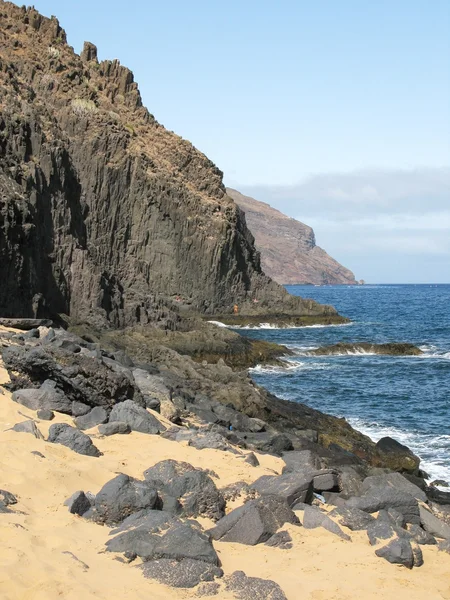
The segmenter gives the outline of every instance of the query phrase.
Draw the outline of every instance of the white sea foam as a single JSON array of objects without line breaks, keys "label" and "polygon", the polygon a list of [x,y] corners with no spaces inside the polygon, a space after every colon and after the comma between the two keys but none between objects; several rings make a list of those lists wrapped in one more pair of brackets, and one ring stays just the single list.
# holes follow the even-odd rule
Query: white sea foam
[{"label": "white sea foam", "polygon": [[450,442],[450,435],[444,435],[424,434],[419,432],[402,430],[396,427],[383,425],[375,422],[369,423],[362,419],[358,418],[349,418],[348,421],[353,427],[369,437],[376,442],[383,437],[389,436],[411,449],[415,454],[421,458],[421,468],[430,476],[430,480],[438,479],[442,479],[446,481],[450,484],[450,466],[449,462]]},{"label": "white sea foam", "polygon": [[211,320],[209,321],[208,322],[222,328],[229,328],[229,326],[223,323],[218,321]]},{"label": "white sea foam", "polygon": [[347,327],[355,324],[351,321],[350,323],[334,324],[319,324],[299,326],[280,326],[275,324],[267,323],[261,323],[256,325],[234,326],[228,326],[233,329],[253,330],[251,329],[272,330],[291,330],[316,329],[328,328],[343,327]]},{"label": "white sea foam", "polygon": [[284,359],[284,365],[257,365],[254,367],[249,369],[249,373],[257,375],[265,374],[276,375],[285,375],[291,372],[315,370],[328,370],[332,368],[332,366],[323,363],[309,362],[301,362]]}]

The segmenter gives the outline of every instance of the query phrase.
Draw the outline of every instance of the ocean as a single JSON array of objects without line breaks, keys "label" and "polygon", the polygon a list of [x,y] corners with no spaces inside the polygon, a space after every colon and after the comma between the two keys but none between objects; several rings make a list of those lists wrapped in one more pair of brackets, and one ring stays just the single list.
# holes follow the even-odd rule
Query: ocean
[{"label": "ocean", "polygon": [[[304,403],[314,408],[346,419],[355,428],[376,441],[384,436],[390,436],[409,447],[421,458],[421,467],[430,475],[430,479],[443,479],[450,484],[450,285],[423,285],[312,286],[286,286],[290,293],[335,306],[339,313],[353,320],[349,325],[323,326],[283,329],[271,328],[266,325],[256,329],[239,329],[242,334],[286,345],[294,351],[294,356],[289,357],[287,368],[258,366],[250,371],[253,379],[280,397]],[[362,354],[317,357],[304,354],[310,349],[339,342],[355,342],[359,341],[379,343],[388,342],[408,342],[416,345],[424,351],[422,356],[399,357]]]}]

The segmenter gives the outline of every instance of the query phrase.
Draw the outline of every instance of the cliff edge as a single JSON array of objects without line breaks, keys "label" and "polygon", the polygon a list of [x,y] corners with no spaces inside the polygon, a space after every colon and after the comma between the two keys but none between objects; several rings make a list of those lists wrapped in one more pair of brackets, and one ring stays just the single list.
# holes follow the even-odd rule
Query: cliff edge
[{"label": "cliff edge", "polygon": [[227,188],[227,193],[240,207],[245,213],[246,221],[248,226],[255,238],[255,244],[261,255],[261,262],[264,273],[280,284],[348,284],[352,285],[357,283],[354,274],[331,257],[321,247],[317,246],[313,229],[301,222],[287,216],[265,203],[244,195],[233,189]]}]

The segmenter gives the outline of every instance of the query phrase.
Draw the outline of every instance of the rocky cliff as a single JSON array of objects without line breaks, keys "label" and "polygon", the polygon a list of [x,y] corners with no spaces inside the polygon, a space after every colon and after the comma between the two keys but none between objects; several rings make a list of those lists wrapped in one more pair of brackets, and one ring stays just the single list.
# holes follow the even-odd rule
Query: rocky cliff
[{"label": "rocky cliff", "polygon": [[98,63],[96,46],[87,42],[79,57],[66,42],[66,35],[56,18],[47,19],[32,8],[18,7],[8,1],[0,5],[0,316],[51,316],[62,312],[77,320],[121,326],[167,318],[167,307],[180,302],[185,310],[206,314],[230,313],[237,302],[241,314],[288,314],[335,318],[334,309],[292,297],[262,273],[259,256],[241,210],[226,193],[220,170],[191,144],[163,128],[144,107],[132,73],[116,60]]},{"label": "rocky cliff", "polygon": [[240,207],[245,213],[247,224],[255,238],[255,245],[260,252],[263,271],[270,277],[282,284],[356,284],[354,274],[331,257],[320,247],[316,245],[315,236],[312,228],[298,221],[283,214],[269,205],[244,195],[233,189],[227,188],[227,193]]}]

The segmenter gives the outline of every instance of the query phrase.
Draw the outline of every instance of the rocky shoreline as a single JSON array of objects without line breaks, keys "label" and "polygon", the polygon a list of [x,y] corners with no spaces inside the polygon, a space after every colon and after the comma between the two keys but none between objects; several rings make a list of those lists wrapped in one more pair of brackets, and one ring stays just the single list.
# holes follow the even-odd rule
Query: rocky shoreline
[{"label": "rocky shoreline", "polygon": [[[290,598],[277,583],[238,572],[225,573],[215,547],[217,541],[252,546],[264,544],[288,551],[292,546],[291,528],[315,529],[322,528],[348,543],[354,531],[365,531],[377,557],[410,568],[422,566],[424,545],[435,545],[443,553],[450,551],[450,494],[428,487],[417,456],[390,437],[375,443],[350,427],[345,420],[326,415],[302,405],[278,399],[253,383],[246,372],[233,370],[220,359],[217,364],[199,363],[164,346],[146,347],[146,360],[127,355],[122,351],[111,352],[70,332],[37,323],[11,322],[27,330],[0,330],[1,358],[11,380],[3,386],[12,394],[12,400],[37,416],[14,424],[12,429],[19,437],[25,433],[43,441],[42,423],[49,421],[47,443],[62,445],[95,461],[103,456],[96,440],[139,433],[203,451],[209,449],[230,455],[257,470],[262,455],[281,457],[281,471],[256,477],[249,484],[236,480],[225,489],[217,487],[212,470],[199,469],[184,461],[168,459],[157,462],[136,478],[123,472],[93,492],[78,490],[66,502],[71,514],[113,528],[105,549],[123,556],[124,562],[138,562],[145,577],[176,588],[194,590],[197,595],[248,598],[259,588],[262,598]],[[21,507],[12,487],[1,497],[1,511],[7,513]],[[204,527],[202,519],[209,519],[210,525]]]}]

